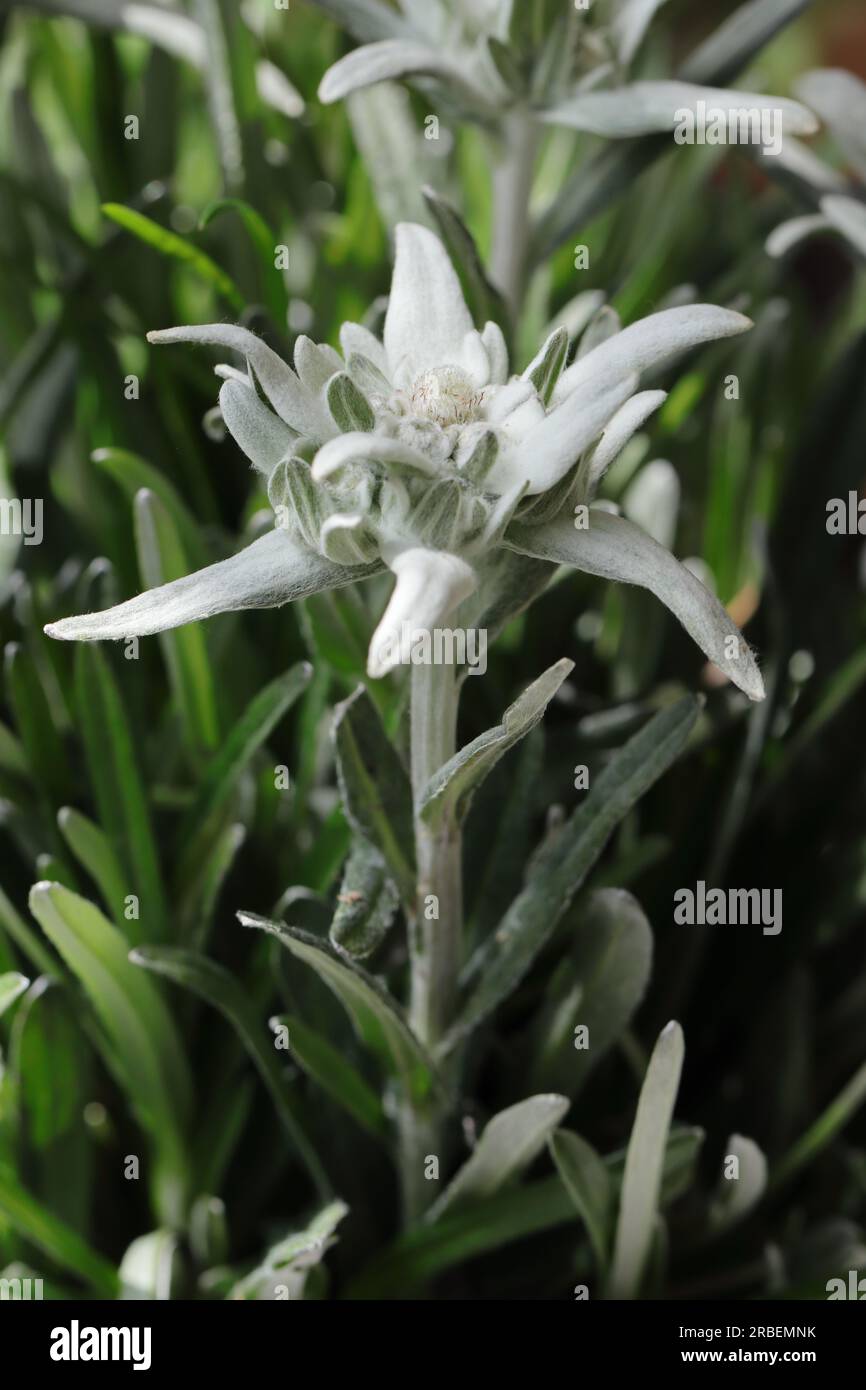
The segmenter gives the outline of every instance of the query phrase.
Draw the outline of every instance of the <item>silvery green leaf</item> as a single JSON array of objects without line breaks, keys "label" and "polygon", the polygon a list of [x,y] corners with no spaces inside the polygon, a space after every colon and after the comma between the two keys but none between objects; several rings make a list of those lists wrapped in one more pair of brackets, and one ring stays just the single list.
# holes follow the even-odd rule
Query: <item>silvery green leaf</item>
[{"label": "silvery green leaf", "polygon": [[634,584],[650,590],[671,611],[708,658],[754,701],[764,699],[764,683],[750,648],[717,598],[686,568],[653,539],[626,518],[593,509],[588,528],[577,530],[569,516],[536,528],[512,525],[506,542],[522,552],[575,567],[605,579]]},{"label": "silvery green leaf", "polygon": [[786,175],[813,196],[825,193],[844,193],[850,190],[849,180],[841,173],[816,155],[810,147],[790,135],[783,141],[781,150],[776,155],[761,148],[758,152],[758,159],[768,172],[776,176],[780,174]]},{"label": "silvery green leaf", "polygon": [[862,255],[866,256],[866,204],[852,198],[835,195],[830,195],[821,199],[820,207],[823,214],[837,230],[841,232],[855,249]]},{"label": "silvery green leaf", "polygon": [[390,381],[387,359],[383,343],[367,328],[362,325],[345,321],[340,328],[340,342],[343,355],[347,363],[353,354],[357,353],[366,358],[382,373],[386,380]]},{"label": "silvery green leaf", "polygon": [[418,812],[422,819],[432,825],[454,818],[458,824],[465,819],[475,792],[502,756],[535,727],[542,718],[549,703],[573,669],[573,662],[562,659],[537,678],[506,710],[500,724],[482,734],[463,748],[438,770],[422,792]]},{"label": "silvery green leaf", "polygon": [[627,378],[595,391],[588,399],[588,394],[577,390],[564,399],[511,450],[500,453],[487,478],[488,487],[502,494],[521,482],[528,482],[528,495],[532,496],[554,487],[570,470],[584,451],[599,435],[633,391],[635,381]]},{"label": "silvery green leaf", "polygon": [[463,1165],[439,1199],[431,1207],[426,1219],[431,1223],[436,1222],[447,1212],[479,1201],[499,1191],[528,1168],[543,1149],[569,1108],[568,1098],[556,1095],[536,1095],[499,1112],[486,1125],[472,1154]]},{"label": "silvery green leaf", "polygon": [[268,483],[268,498],[280,521],[280,529],[286,529],[291,535],[296,531],[303,544],[313,550],[318,550],[321,527],[330,510],[327,498],[312,477],[310,464],[297,456],[281,460],[274,470]]},{"label": "silvery green leaf", "polygon": [[504,335],[498,323],[492,320],[486,322],[481,332],[481,337],[488,359],[490,371],[490,382],[496,384],[503,385],[508,381],[509,365],[508,350]]},{"label": "silvery green leaf", "polygon": [[[766,1156],[753,1139],[734,1133],[729,1138],[725,1147],[722,1172],[719,1178],[715,1198],[710,1208],[710,1224],[714,1231],[724,1230],[745,1217],[760,1201],[767,1186],[768,1168]],[[728,1176],[726,1170],[730,1157],[737,1160],[736,1176]]]},{"label": "silvery green leaf", "polygon": [[395,82],[382,82],[351,93],[346,103],[355,142],[369,174],[383,223],[389,232],[400,222],[425,223],[428,219],[425,203],[420,190],[424,178],[435,178],[438,174],[430,142],[423,138],[412,110],[409,92]]},{"label": "silvery green leaf", "polygon": [[[491,319],[502,319],[504,312],[502,297],[487,276],[483,263],[474,238],[454,205],[431,187],[426,185],[422,190],[425,202],[433,216],[441,236],[457,267],[462,271],[477,321],[489,321],[487,327],[495,333],[498,327]],[[492,345],[496,359],[494,381],[507,379],[507,353],[500,329]],[[499,376],[502,367],[501,354],[505,350],[505,375]]]},{"label": "silvery green leaf", "polygon": [[249,1301],[298,1300],[304,1298],[304,1287],[309,1270],[320,1262],[336,1240],[334,1231],[350,1210],[342,1200],[336,1200],[322,1209],[304,1231],[287,1236],[268,1251],[262,1263],[233,1287],[229,1296],[233,1300]]},{"label": "silvery green leaf", "polygon": [[656,367],[671,357],[701,344],[738,335],[752,327],[751,321],[741,314],[713,305],[688,305],[662,311],[640,320],[611,337],[567,369],[560,378],[553,397],[555,403],[566,399],[582,388],[590,387],[594,391],[608,390],[631,374],[639,374],[651,367]]},{"label": "silvery green leaf", "polygon": [[550,1152],[563,1183],[583,1221],[592,1246],[599,1272],[603,1275],[607,1268],[612,1233],[613,1199],[613,1188],[608,1168],[596,1150],[578,1135],[567,1130],[557,1129],[549,1141]]},{"label": "silvery green leaf", "polygon": [[243,355],[274,409],[283,421],[304,436],[323,441],[333,436],[336,431],[319,399],[302,385],[292,368],[261,340],[248,330],[232,324],[210,324],[205,325],[180,326],[147,333],[148,341],[155,344],[187,342],[227,347]]},{"label": "silvery green leaf", "polygon": [[358,431],[341,435],[325,444],[317,453],[312,465],[312,476],[318,482],[336,477],[343,468],[354,463],[370,460],[393,465],[401,465],[411,470],[435,476],[438,472],[435,462],[427,455],[398,439],[375,433]]},{"label": "silvery green leaf", "polygon": [[475,955],[464,973],[477,981],[441,1050],[446,1054],[512,994],[550,938],[618,823],[681,753],[696,721],[698,706],[696,700],[687,697],[657,715],[614,756],[569,821],[534,858],[524,886],[496,930]]},{"label": "silvery green leaf", "polygon": [[605,474],[635,434],[652,414],[664,403],[668,393],[662,391],[645,391],[632,396],[611,419],[595,448],[582,463],[579,478],[579,491],[585,496],[592,497]]},{"label": "silvery green leaf", "polygon": [[810,214],[787,220],[776,227],[766,240],[765,247],[767,254],[774,258],[782,258],[808,238],[816,234],[835,230],[829,219],[820,214]]},{"label": "silvery green leaf", "polygon": [[352,568],[338,566],[289,537],[283,529],[276,529],[265,534],[235,556],[136,597],[103,612],[67,618],[46,626],[47,635],[64,640],[120,640],[134,635],[145,636],[222,613],[252,608],[275,607],[326,589],[337,588],[379,571],[383,566],[378,563]]},{"label": "silvery green leaf", "polygon": [[579,293],[566,303],[549,325],[549,330],[553,331],[559,327],[564,327],[570,339],[576,339],[581,335],[598,310],[604,305],[605,299],[604,291],[598,290],[587,290]]},{"label": "silvery green leaf", "polygon": [[622,323],[619,315],[613,307],[605,304],[594,314],[580,337],[574,360],[578,361],[610,338],[622,331]]},{"label": "silvery green leaf", "polygon": [[623,515],[630,521],[637,525],[663,547],[669,550],[673,545],[676,533],[681,493],[678,474],[670,461],[657,459],[646,464],[631,482],[623,495],[621,504]]},{"label": "silvery green leaf", "polygon": [[302,386],[315,396],[326,386],[335,373],[342,370],[343,363],[338,353],[327,344],[317,345],[305,335],[300,335],[294,343],[294,366]]},{"label": "silvery green leaf", "polygon": [[327,388],[327,400],[331,414],[341,433],[346,433],[354,431],[371,432],[375,425],[375,417],[369,403],[347,372],[340,372],[331,378]]},{"label": "silvery green leaf", "polygon": [[415,76],[436,77],[473,105],[485,104],[484,92],[477,89],[466,77],[460,68],[445,55],[425,43],[412,40],[395,39],[368,44],[346,55],[328,70],[319,86],[319,99],[327,105],[343,99],[353,92],[380,82]]},{"label": "silvery green leaf", "polygon": [[335,20],[338,24],[362,43],[373,43],[383,39],[409,37],[413,32],[411,27],[395,8],[381,0],[312,0],[312,2]]},{"label": "silvery green leaf", "polygon": [[352,352],[349,356],[347,363],[348,370],[362,391],[368,396],[373,395],[387,396],[391,392],[390,384],[379,368],[368,358],[359,352]]},{"label": "silvery green leaf", "polygon": [[617,7],[612,28],[616,43],[618,57],[621,64],[628,67],[637,52],[657,11],[667,0],[619,0]]},{"label": "silvery green leaf", "polygon": [[242,384],[236,380],[227,380],[220,389],[219,400],[222,416],[232,437],[257,470],[265,477],[269,477],[278,462],[289,453],[298,435],[263,403],[250,383]]},{"label": "silvery green leaf", "polygon": [[652,1054],[643,1083],[626,1156],[608,1295],[615,1299],[630,1299],[638,1294],[649,1254],[658,1209],[665,1153],[679,1085],[684,1053],[683,1033],[678,1023],[671,1022],[662,1030]]},{"label": "silvery green leaf", "polygon": [[539,113],[541,120],[601,136],[619,138],[673,131],[681,120],[683,111],[695,112],[699,102],[728,116],[741,110],[780,113],[784,133],[811,134],[817,130],[817,123],[811,112],[799,103],[789,99],[720,88],[704,87],[678,81],[642,81],[604,92],[591,91],[577,95]]},{"label": "silvery green leaf", "polygon": [[493,430],[483,430],[464,461],[457,454],[457,465],[464,476],[475,485],[480,487],[495,462],[498,452],[498,438]]},{"label": "silvery green leaf", "polygon": [[346,865],[337,901],[337,907],[330,929],[330,938],[333,945],[356,959],[365,959],[376,951],[387,933],[399,903],[399,896],[378,850],[365,839],[360,839],[355,844]]},{"label": "silvery green leaf", "polygon": [[817,69],[805,74],[797,83],[797,92],[804,102],[816,112],[830,129],[845,155],[862,179],[866,181],[866,84],[854,74],[843,69]]},{"label": "silvery green leaf", "polygon": [[306,932],[241,911],[238,915],[242,925],[263,930],[275,937],[297,959],[311,968],[337,997],[349,1015],[359,1039],[373,1052],[387,1071],[397,1076],[409,1097],[416,1102],[422,1101],[441,1086],[432,1060],[407,1023],[400,1007],[380,983],[347,957],[337,953],[331,945]]},{"label": "silvery green leaf", "polygon": [[568,350],[569,339],[568,330],[564,326],[554,329],[536,356],[522,374],[523,379],[531,381],[541,400],[547,405],[564,366]]},{"label": "silvery green leaf", "polygon": [[8,972],[0,975],[0,1016],[26,991],[30,983],[29,978],[18,972]]},{"label": "silvery green leaf", "polygon": [[813,0],[749,0],[733,11],[687,59],[679,75],[687,82],[724,84],[732,80],[775,35],[808,8]]},{"label": "silvery green leaf", "polygon": [[384,614],[371,640],[368,661],[368,675],[376,680],[400,664],[411,663],[412,643],[418,631],[430,632],[441,625],[476,587],[477,580],[473,568],[460,556],[415,546],[407,548],[389,560],[389,566],[396,576],[396,584]]},{"label": "silvery green leaf", "polygon": [[[649,923],[637,900],[625,890],[606,887],[590,894],[586,903],[575,910],[573,944],[561,981],[554,980],[543,1006],[540,1029],[557,1017],[566,1001],[577,998],[576,1008],[570,1016],[569,1036],[540,1052],[532,1070],[533,1084],[552,1086],[574,1097],[595,1068],[628,1027],[645,994],[650,978],[654,943]],[[585,1025],[590,1043],[586,1049],[574,1047],[574,1027]],[[552,1040],[558,1035],[551,1029]]]},{"label": "silvery green leaf", "polygon": [[323,522],[319,535],[319,550],[332,562],[343,565],[358,565],[372,562],[378,555],[378,544],[375,534],[367,525],[362,514],[333,513]]},{"label": "silvery green leaf", "polygon": [[396,381],[413,380],[425,371],[461,362],[464,342],[474,329],[457,275],[440,240],[426,228],[411,223],[400,223],[395,230],[395,260],[384,330],[384,345],[392,375]]},{"label": "silvery green leaf", "polygon": [[333,729],[339,780],[345,814],[354,830],[378,849],[405,902],[415,901],[412,793],[407,772],[397,752],[388,740],[376,708],[362,686],[353,695],[336,708]]},{"label": "silvery green leaf", "polygon": [[137,1237],[126,1250],[121,1260],[118,1271],[121,1284],[121,1300],[170,1300],[179,1281],[181,1261],[178,1240],[172,1231],[162,1229]]}]

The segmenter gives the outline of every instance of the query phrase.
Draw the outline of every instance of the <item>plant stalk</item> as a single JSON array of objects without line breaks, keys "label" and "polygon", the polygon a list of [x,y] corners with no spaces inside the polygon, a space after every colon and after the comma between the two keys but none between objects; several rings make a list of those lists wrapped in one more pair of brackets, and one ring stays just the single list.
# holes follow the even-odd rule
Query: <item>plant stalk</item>
[{"label": "plant stalk", "polygon": [[[430,778],[456,751],[458,690],[455,667],[447,664],[412,666],[411,709],[411,772],[414,802],[417,873],[415,913],[409,925],[411,985],[409,1020],[414,1032],[434,1052],[452,1020],[456,1002],[462,943],[461,835],[453,819],[434,831],[418,816],[421,795]],[[436,1185],[424,1175],[425,1159],[434,1155],[443,1166],[443,1115],[433,1107],[414,1108],[406,1100],[401,1117],[402,1174],[404,1213],[408,1223],[417,1218],[436,1193]]]},{"label": "plant stalk", "polygon": [[505,119],[502,137],[504,150],[494,169],[493,182],[493,217],[491,259],[491,270],[493,278],[505,297],[514,324],[518,323],[526,285],[527,255],[530,228],[529,207],[538,139],[534,122],[527,110],[518,108]]}]

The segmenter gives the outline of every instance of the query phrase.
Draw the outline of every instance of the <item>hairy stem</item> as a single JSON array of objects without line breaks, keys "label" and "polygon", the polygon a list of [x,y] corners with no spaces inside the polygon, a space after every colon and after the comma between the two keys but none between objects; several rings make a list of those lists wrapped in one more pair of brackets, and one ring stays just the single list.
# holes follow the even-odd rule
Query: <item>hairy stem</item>
[{"label": "hairy stem", "polygon": [[[432,1050],[443,1037],[453,1017],[461,959],[462,927],[461,839],[457,823],[449,822],[433,832],[416,812],[427,781],[455,753],[458,692],[453,665],[428,665],[412,667],[411,724],[411,776],[416,809],[415,830],[417,865],[416,908],[409,932],[411,980],[410,1023],[421,1040]],[[431,1110],[406,1110],[401,1119],[403,1197],[406,1220],[413,1220],[428,1203],[437,1189],[424,1178],[424,1159],[432,1154],[442,1162],[442,1117]]]},{"label": "hairy stem", "polygon": [[526,283],[527,253],[530,226],[529,206],[538,136],[533,121],[527,110],[517,108],[506,118],[503,136],[504,148],[493,175],[493,216],[491,266],[493,278],[504,294],[514,322],[518,321]]}]

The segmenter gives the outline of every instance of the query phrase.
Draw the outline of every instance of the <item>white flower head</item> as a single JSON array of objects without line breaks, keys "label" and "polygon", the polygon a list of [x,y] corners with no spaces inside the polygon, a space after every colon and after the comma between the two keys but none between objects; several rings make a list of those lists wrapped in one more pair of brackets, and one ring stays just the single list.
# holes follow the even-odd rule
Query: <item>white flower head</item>
[{"label": "white flower head", "polygon": [[394,273],[382,341],[361,325],[343,325],[340,352],[299,338],[293,368],[248,330],[224,324],[172,328],[147,335],[152,343],[194,342],[221,345],[242,355],[247,372],[223,366],[220,405],[227,429],[267,482],[276,528],[234,557],[102,612],[63,620],[46,629],[57,638],[91,640],[145,635],[224,611],[271,606],[360,580],[387,567],[395,575],[395,590],[371,644],[369,674],[382,677],[400,658],[398,635],[406,625],[432,630],[472,594],[494,552],[510,551],[650,588],[678,616],[708,656],[754,700],[764,695],[760,674],[747,645],[717,600],[646,531],[625,518],[592,510],[588,529],[575,529],[574,508],[589,504],[608,466],[665,395],[639,389],[640,373],[697,345],[744,332],[750,322],[739,314],[707,304],[668,309],[612,334],[566,368],[566,330],[556,330],[522,374],[510,376],[505,338],[496,323],[475,329],[453,267],[438,237],[422,226],[402,223],[397,229]]}]

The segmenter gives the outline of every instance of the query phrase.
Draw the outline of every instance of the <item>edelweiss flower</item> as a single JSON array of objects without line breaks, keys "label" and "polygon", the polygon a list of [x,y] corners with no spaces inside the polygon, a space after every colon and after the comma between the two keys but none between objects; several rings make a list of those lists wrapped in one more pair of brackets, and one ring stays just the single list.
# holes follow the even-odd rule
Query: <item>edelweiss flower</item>
[{"label": "edelweiss flower", "polygon": [[510,376],[503,332],[493,322],[476,331],[451,264],[437,236],[421,226],[403,223],[396,230],[396,259],[382,342],[359,324],[342,326],[341,353],[301,336],[295,346],[294,370],[252,333],[227,324],[172,328],[147,335],[153,343],[196,342],[230,347],[246,359],[247,373],[223,366],[220,408],[231,435],[266,479],[278,525],[236,556],[96,614],[62,620],[46,629],[54,637],[88,640],[150,634],[224,611],[273,606],[365,578],[387,566],[396,577],[395,589],[370,646],[369,674],[377,678],[399,662],[406,628],[430,630],[452,615],[491,570],[491,557],[505,550],[649,588],[676,614],[709,658],[754,700],[763,697],[762,680],[748,647],[715,596],[640,527],[606,510],[586,510],[607,468],[666,393],[639,390],[639,373],[697,344],[741,333],[750,321],[714,305],[666,309],[608,337],[566,367],[567,331],[556,330],[520,376]]},{"label": "edelweiss flower", "polygon": [[360,89],[388,80],[403,79],[430,85],[485,124],[494,125],[520,102],[526,103],[538,120],[606,137],[623,138],[675,130],[683,111],[698,111],[699,102],[727,115],[745,108],[780,112],[785,133],[812,133],[817,127],[813,115],[797,102],[683,80],[644,80],[629,82],[627,76],[655,14],[666,0],[612,0],[597,21],[595,5],[584,13],[568,2],[554,21],[543,45],[533,48],[518,3],[509,0],[401,0],[399,13],[379,0],[313,0],[362,41],[362,46],[338,61],[324,76],[318,93],[323,102],[333,103]]},{"label": "edelweiss flower", "polygon": [[819,69],[805,74],[797,85],[798,93],[821,118],[847,161],[850,176],[839,172],[796,141],[788,141],[783,154],[782,167],[819,211],[785,221],[772,232],[766,244],[770,256],[781,257],[807,237],[820,233],[833,232],[841,235],[860,256],[866,257],[866,100],[866,85],[853,74],[842,69]]}]

